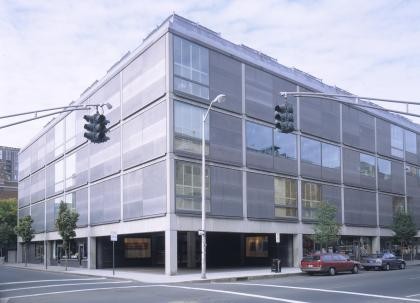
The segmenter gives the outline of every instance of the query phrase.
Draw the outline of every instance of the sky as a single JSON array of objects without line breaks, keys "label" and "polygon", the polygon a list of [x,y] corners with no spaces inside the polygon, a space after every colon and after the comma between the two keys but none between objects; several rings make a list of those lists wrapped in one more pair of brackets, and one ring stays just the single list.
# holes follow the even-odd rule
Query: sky
[{"label": "sky", "polygon": [[[67,105],[73,100],[77,100],[82,92],[97,79],[101,79],[115,62],[128,51],[140,45],[143,38],[173,12],[218,32],[226,39],[238,44],[244,44],[277,59],[283,65],[297,68],[321,79],[324,83],[337,86],[359,96],[416,101],[420,102],[420,1],[374,0],[331,0],[327,1],[285,0],[239,0],[235,1],[221,0],[156,0],[152,1],[128,0],[0,0],[0,116],[47,108]],[[25,147],[51,118],[0,129],[0,146]],[[0,119],[0,126],[13,123],[17,119]],[[420,113],[420,106],[410,106],[410,111]]]}]

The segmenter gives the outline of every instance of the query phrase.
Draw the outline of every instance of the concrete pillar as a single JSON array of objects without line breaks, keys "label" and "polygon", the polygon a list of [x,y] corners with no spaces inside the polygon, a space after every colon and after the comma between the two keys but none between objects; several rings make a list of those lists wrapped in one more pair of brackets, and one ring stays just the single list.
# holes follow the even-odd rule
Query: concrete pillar
[{"label": "concrete pillar", "polygon": [[176,275],[177,273],[177,231],[175,230],[166,230],[165,233],[165,274],[168,275]]},{"label": "concrete pillar", "polygon": [[293,237],[293,259],[294,257],[293,263],[294,267],[298,267],[300,266],[300,262],[303,256],[303,236],[300,232],[299,234],[294,234]]},{"label": "concrete pillar", "polygon": [[87,246],[88,252],[87,251],[88,258],[88,268],[91,269],[96,269],[96,237],[88,237],[87,244],[88,248]]},{"label": "concrete pillar", "polygon": [[378,236],[376,236],[372,238],[372,253],[380,252],[381,251],[380,244],[380,237]]},{"label": "concrete pillar", "polygon": [[24,251],[23,250],[23,246],[22,244],[18,242],[17,245],[17,263],[22,263],[23,261],[23,257],[24,259],[23,255]]},{"label": "concrete pillar", "polygon": [[196,266],[196,232],[187,232],[187,267],[190,268],[195,268]]}]

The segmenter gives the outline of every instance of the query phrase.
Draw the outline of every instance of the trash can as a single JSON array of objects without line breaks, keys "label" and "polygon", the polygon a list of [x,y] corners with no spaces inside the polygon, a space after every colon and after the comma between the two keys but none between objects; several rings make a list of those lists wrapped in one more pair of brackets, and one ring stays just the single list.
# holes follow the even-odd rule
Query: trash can
[{"label": "trash can", "polygon": [[272,272],[278,273],[281,272],[281,259],[272,259],[271,273]]}]

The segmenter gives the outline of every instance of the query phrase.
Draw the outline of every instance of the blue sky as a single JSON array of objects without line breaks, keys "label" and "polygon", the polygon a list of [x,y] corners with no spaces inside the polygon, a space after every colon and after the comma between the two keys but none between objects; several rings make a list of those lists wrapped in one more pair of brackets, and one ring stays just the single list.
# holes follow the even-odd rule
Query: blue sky
[{"label": "blue sky", "polygon": [[[359,0],[349,1],[334,0],[326,1],[271,1],[267,0],[209,1],[190,1],[86,0],[82,1],[58,0],[53,1],[39,0],[0,0],[0,115],[48,107],[65,105],[79,97],[80,93],[94,81],[103,77],[109,67],[128,51],[139,45],[144,37],[174,11],[221,34],[225,38],[239,44],[244,44],[278,59],[279,63],[305,71],[331,85],[336,85],[357,95],[420,101],[420,1],[363,1]],[[0,130],[0,145],[23,147],[41,128],[49,119]],[[10,121],[2,120],[0,125]],[[420,112],[412,106],[413,111]]]}]

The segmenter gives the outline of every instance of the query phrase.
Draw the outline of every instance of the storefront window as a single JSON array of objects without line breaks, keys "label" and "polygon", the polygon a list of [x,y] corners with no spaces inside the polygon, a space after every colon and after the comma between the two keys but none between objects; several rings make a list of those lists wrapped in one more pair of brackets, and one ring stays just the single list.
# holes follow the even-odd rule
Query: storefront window
[{"label": "storefront window", "polygon": [[125,258],[130,259],[135,259],[150,258],[151,256],[151,239],[149,238],[125,238],[124,241],[124,254]]},{"label": "storefront window", "polygon": [[297,208],[296,185],[296,180],[283,178],[274,178],[275,202],[275,217],[288,217],[297,218]]},{"label": "storefront window", "polygon": [[269,257],[268,256],[268,236],[248,236],[250,237],[246,237],[246,257],[261,258]]}]

